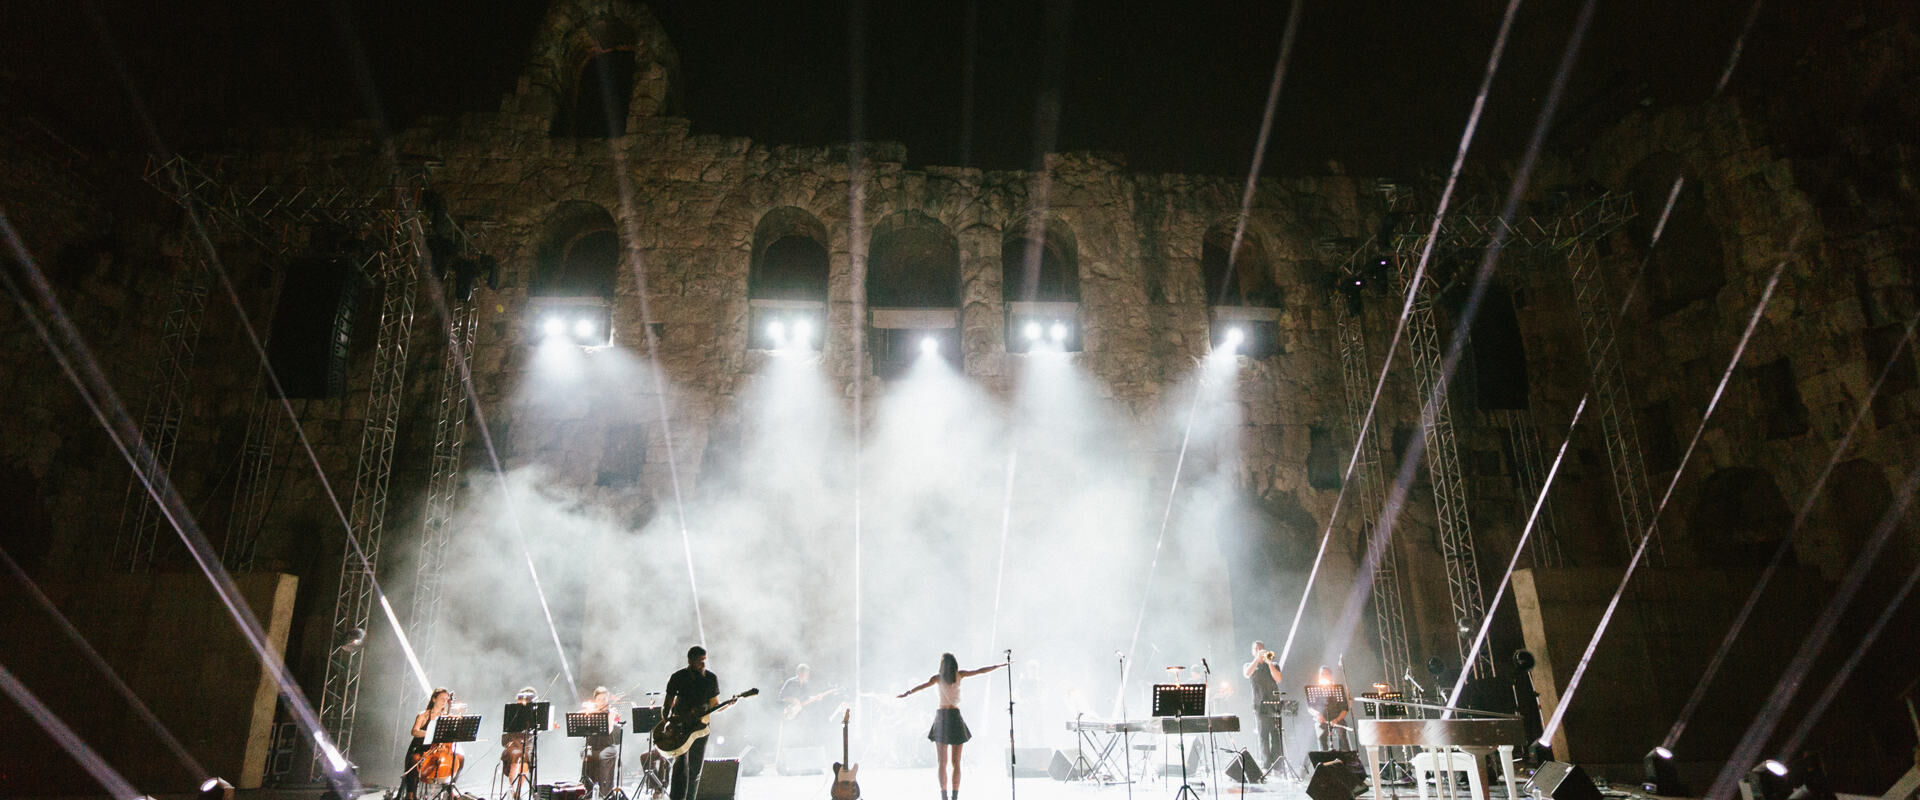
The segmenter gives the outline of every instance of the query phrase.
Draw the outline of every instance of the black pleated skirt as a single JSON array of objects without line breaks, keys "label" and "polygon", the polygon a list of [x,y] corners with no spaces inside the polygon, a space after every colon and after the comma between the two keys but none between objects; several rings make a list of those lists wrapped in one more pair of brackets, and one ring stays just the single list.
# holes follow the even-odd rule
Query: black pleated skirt
[{"label": "black pleated skirt", "polygon": [[971,738],[970,731],[957,708],[941,708],[936,711],[936,716],[927,738],[937,744],[950,745],[966,744]]}]

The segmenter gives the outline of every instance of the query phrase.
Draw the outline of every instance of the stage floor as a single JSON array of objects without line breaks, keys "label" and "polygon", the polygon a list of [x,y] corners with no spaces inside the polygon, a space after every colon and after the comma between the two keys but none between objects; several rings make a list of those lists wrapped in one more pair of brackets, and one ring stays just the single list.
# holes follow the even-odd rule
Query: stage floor
[{"label": "stage floor", "polygon": [[[1002,771],[992,772],[983,770],[964,773],[963,792],[966,800],[1174,800],[1181,782],[1149,778],[1132,784],[1061,781],[1044,778],[1019,778],[1010,783]],[[927,768],[861,770],[858,781],[864,800],[939,800],[935,770]],[[758,776],[739,779],[734,800],[824,800],[829,797],[830,779],[826,776]],[[1282,779],[1243,786],[1229,779],[1214,786],[1196,781],[1192,800],[1249,796],[1275,800],[1307,800],[1304,783]],[[1381,797],[1413,798],[1417,795],[1411,786],[1393,787]],[[1504,785],[1491,787],[1492,799],[1501,800],[1507,797]],[[1456,797],[1469,800],[1463,786]],[[1433,797],[1434,788],[1430,783],[1427,796]],[[1370,791],[1359,797],[1374,797]]]}]

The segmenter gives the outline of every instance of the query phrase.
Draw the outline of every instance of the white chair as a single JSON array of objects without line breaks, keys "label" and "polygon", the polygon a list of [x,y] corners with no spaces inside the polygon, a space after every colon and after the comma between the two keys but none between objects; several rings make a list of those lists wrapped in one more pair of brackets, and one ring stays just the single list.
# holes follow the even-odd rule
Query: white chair
[{"label": "white chair", "polygon": [[1449,749],[1445,750],[1429,750],[1416,754],[1411,760],[1416,782],[1418,797],[1424,800],[1428,797],[1426,783],[1430,776],[1436,780],[1435,797],[1454,797],[1453,787],[1454,773],[1466,773],[1471,798],[1482,800],[1488,797],[1477,756],[1462,751]]}]

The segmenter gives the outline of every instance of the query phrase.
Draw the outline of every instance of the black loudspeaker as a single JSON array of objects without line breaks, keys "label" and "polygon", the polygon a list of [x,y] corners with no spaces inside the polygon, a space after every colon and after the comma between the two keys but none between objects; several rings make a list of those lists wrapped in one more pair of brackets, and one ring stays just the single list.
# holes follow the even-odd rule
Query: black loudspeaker
[{"label": "black loudspeaker", "polygon": [[705,761],[700,774],[698,790],[695,796],[699,800],[732,800],[738,778],[740,763],[738,759],[711,759]]},{"label": "black loudspeaker", "polygon": [[1051,748],[1037,748],[1021,747],[1014,750],[1012,762],[1009,766],[1011,777],[1019,778],[1042,777],[1050,777],[1049,771],[1054,753]]},{"label": "black loudspeaker", "polygon": [[1264,777],[1259,764],[1247,749],[1241,749],[1233,757],[1226,769],[1227,778],[1244,783],[1261,783]]},{"label": "black loudspeaker", "polygon": [[287,266],[268,345],[269,359],[284,397],[304,399],[337,397],[344,393],[355,313],[366,284],[356,263],[347,257],[303,257],[294,259]]},{"label": "black loudspeaker", "polygon": [[1341,750],[1337,751],[1312,751],[1308,753],[1308,761],[1311,768],[1317,768],[1330,763],[1345,765],[1349,769],[1357,773],[1363,773],[1365,769],[1357,751],[1351,750]]},{"label": "black loudspeaker", "polygon": [[1353,800],[1365,790],[1365,781],[1344,763],[1327,762],[1315,767],[1305,793],[1313,800]]},{"label": "black loudspeaker", "polygon": [[1525,785],[1523,790],[1526,795],[1537,800],[1601,800],[1601,794],[1592,780],[1579,766],[1559,761],[1549,761],[1539,767]]}]

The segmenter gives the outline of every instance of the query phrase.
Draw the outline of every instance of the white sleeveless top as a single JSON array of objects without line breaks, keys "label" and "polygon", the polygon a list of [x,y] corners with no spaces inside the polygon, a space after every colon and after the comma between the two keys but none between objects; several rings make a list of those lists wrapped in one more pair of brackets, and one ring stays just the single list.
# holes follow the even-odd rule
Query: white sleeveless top
[{"label": "white sleeveless top", "polygon": [[935,685],[938,695],[938,708],[958,708],[960,696],[960,682],[957,678],[953,683],[947,683],[940,681],[936,676]]}]

